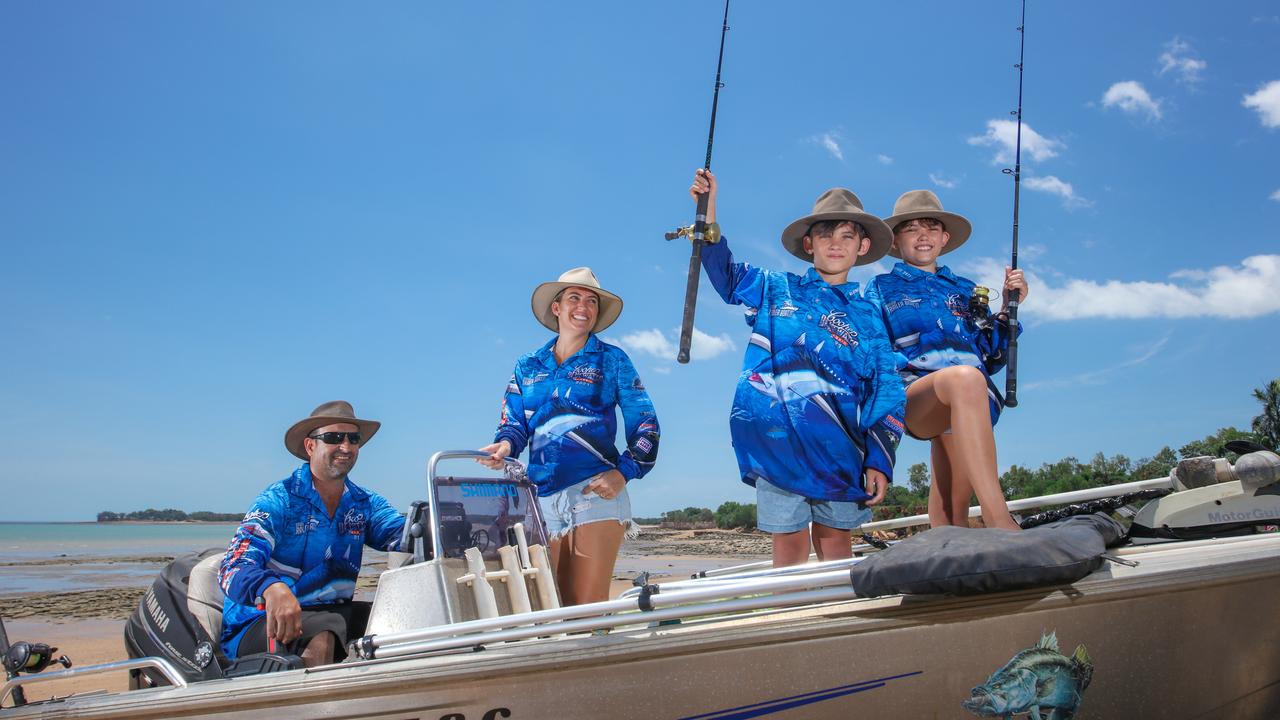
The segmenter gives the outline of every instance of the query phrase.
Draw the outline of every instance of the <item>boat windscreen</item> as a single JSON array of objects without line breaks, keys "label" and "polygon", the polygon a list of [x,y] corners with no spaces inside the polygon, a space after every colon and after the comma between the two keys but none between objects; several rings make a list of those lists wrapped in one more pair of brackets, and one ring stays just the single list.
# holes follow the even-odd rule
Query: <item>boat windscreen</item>
[{"label": "boat windscreen", "polygon": [[440,524],[440,544],[444,557],[462,558],[466,548],[477,547],[486,560],[498,560],[498,547],[517,544],[509,534],[516,523],[522,523],[529,544],[546,544],[545,532],[536,509],[536,498],[531,485],[506,480],[446,477],[438,477],[435,484]]}]

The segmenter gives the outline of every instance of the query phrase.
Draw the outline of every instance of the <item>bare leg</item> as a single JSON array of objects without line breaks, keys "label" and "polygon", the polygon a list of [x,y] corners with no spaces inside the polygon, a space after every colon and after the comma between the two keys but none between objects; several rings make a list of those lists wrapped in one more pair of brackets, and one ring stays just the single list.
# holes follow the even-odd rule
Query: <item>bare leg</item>
[{"label": "bare leg", "polygon": [[[994,439],[989,413],[985,379],[977,368],[957,366],[932,373],[912,383],[907,390],[906,425],[916,436],[934,438],[950,427],[952,434],[944,446],[948,455],[951,480],[962,476],[976,491],[985,526],[1019,530],[1009,513],[998,480]],[[947,494],[948,500],[953,506],[960,488],[939,487],[938,492]],[[958,508],[953,507],[949,517],[954,520]],[[934,504],[931,491],[931,510]]]},{"label": "bare leg", "polygon": [[834,528],[816,522],[812,523],[813,544],[818,561],[843,559],[852,557],[851,540],[851,531]]},{"label": "bare leg", "polygon": [[951,484],[952,472],[949,459],[940,441],[941,435],[931,440],[931,480],[928,499],[928,511],[931,527],[939,527],[952,524],[952,508],[950,488]]},{"label": "bare leg", "polygon": [[550,542],[549,555],[552,569],[560,599],[562,605],[567,606],[577,604],[573,598],[573,578],[572,547],[570,536],[566,535]]},{"label": "bare leg", "polygon": [[798,531],[787,533],[773,533],[773,567],[781,567],[806,563],[810,552],[810,534],[807,527]]},{"label": "bare leg", "polygon": [[947,514],[950,524],[961,527],[970,527],[969,510],[974,495],[973,482],[961,472],[954,472],[950,466],[950,458],[958,452],[952,449],[955,436],[943,434],[933,440],[935,463],[940,456],[945,465],[943,466],[948,474],[950,480],[940,484],[940,488],[947,493]]},{"label": "bare leg", "polygon": [[337,638],[333,633],[325,631],[314,636],[308,643],[301,655],[305,667],[314,667],[333,663],[335,646]]},{"label": "bare leg", "polygon": [[572,529],[566,539],[567,543],[571,548],[570,564],[573,568],[569,582],[572,601],[564,604],[569,605],[583,604],[608,600],[615,562],[625,535],[625,526],[620,522],[606,520],[581,525]]}]

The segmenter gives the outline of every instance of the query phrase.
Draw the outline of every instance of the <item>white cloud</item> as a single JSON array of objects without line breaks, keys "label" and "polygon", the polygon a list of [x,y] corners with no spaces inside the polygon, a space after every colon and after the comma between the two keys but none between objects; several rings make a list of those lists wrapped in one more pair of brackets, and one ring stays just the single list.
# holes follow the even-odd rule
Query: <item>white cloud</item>
[{"label": "white cloud", "polygon": [[1280,127],[1280,80],[1273,80],[1260,87],[1258,91],[1243,98],[1243,106],[1256,110],[1264,127],[1271,128]]},{"label": "white cloud", "polygon": [[1157,75],[1162,76],[1171,71],[1176,73],[1178,81],[1190,85],[1194,85],[1202,79],[1201,74],[1207,67],[1207,62],[1195,56],[1189,44],[1176,37],[1165,45],[1165,51],[1159,56],[1160,68]]},{"label": "white cloud", "polygon": [[893,164],[894,160],[892,157],[883,154],[879,154],[877,157],[878,162],[884,165],[889,165]]},{"label": "white cloud", "polygon": [[844,157],[840,142],[843,139],[837,131],[829,131],[810,137],[809,141],[818,145],[823,148],[837,160],[843,161]]},{"label": "white cloud", "polygon": [[1029,189],[1056,195],[1061,198],[1065,208],[1072,209],[1091,206],[1092,202],[1083,197],[1076,194],[1071,183],[1066,182],[1053,175],[1027,178],[1024,182]]},{"label": "white cloud", "polygon": [[1269,196],[1270,199],[1275,201],[1280,202],[1280,189],[1279,188]]},{"label": "white cloud", "polygon": [[[987,121],[987,132],[983,135],[968,138],[968,143],[977,146],[995,146],[998,151],[991,162],[998,164],[1014,163],[1017,137],[1017,123],[1011,120],[999,119]],[[1065,144],[1058,140],[1046,138],[1035,131],[1027,124],[1022,124],[1022,149],[1036,161],[1046,160],[1058,155],[1060,150],[1065,149]]]},{"label": "white cloud", "polygon": [[940,173],[934,173],[930,172],[928,176],[931,182],[940,187],[948,189],[954,188],[958,184],[957,180],[945,177]]},{"label": "white cloud", "polygon": [[[674,360],[677,354],[678,329],[672,333],[673,340],[657,328],[630,333],[618,339],[617,344],[632,352],[643,353],[660,358]],[[690,350],[690,360],[705,360],[713,358],[725,352],[735,350],[737,346],[727,334],[712,336],[694,327]]]},{"label": "white cloud", "polygon": [[1157,120],[1162,118],[1161,101],[1152,98],[1145,88],[1138,81],[1122,81],[1114,84],[1106,91],[1102,100],[1104,107],[1117,107],[1124,112],[1137,115],[1146,115],[1148,119]]},{"label": "white cloud", "polygon": [[[1051,283],[1027,270],[1030,301],[1024,308],[1024,314],[1038,320],[1059,321],[1099,318],[1109,319],[1252,318],[1280,312],[1280,294],[1274,291],[1280,284],[1280,254],[1247,256],[1238,266],[1218,266],[1205,270],[1184,270],[1173,273],[1166,282],[1109,280],[1103,281],[1069,278],[1062,278]],[[989,287],[1001,288],[1005,261],[987,258],[964,264],[962,272],[973,276]]]}]

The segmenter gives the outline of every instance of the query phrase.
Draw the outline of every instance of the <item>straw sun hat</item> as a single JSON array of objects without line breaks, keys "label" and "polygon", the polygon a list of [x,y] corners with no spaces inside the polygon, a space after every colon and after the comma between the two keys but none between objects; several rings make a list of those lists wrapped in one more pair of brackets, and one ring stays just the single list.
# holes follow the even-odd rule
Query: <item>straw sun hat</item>
[{"label": "straw sun hat", "polygon": [[558,318],[551,312],[551,305],[558,292],[569,287],[581,287],[594,291],[599,297],[599,305],[596,323],[591,332],[600,333],[616,321],[622,310],[623,302],[620,297],[603,289],[590,267],[578,267],[564,272],[555,282],[544,282],[536,287],[531,297],[531,308],[534,315],[541,324],[555,332],[559,332]]}]

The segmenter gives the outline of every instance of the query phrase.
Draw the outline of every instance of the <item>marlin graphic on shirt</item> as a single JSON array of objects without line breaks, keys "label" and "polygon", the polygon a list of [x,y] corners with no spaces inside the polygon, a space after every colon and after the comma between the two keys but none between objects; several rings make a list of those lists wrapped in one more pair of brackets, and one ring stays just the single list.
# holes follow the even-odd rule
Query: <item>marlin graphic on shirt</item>
[{"label": "marlin graphic on shirt", "polygon": [[756,390],[770,399],[771,407],[779,402],[809,404],[817,407],[837,424],[845,434],[852,438],[852,434],[845,422],[831,404],[830,397],[853,394],[851,390],[819,359],[817,354],[824,345],[825,340],[810,350],[805,347],[806,334],[802,334],[791,346],[775,354],[772,359],[773,372],[753,372],[748,378],[748,383]]},{"label": "marlin graphic on shirt", "polygon": [[573,441],[595,455],[603,461],[608,462],[602,453],[576,431],[580,428],[594,422],[600,422],[604,419],[590,413],[589,409],[571,400],[572,387],[561,396],[558,388],[553,392],[549,402],[551,410],[535,429],[531,442],[531,454],[536,455],[557,439],[562,437]]}]

